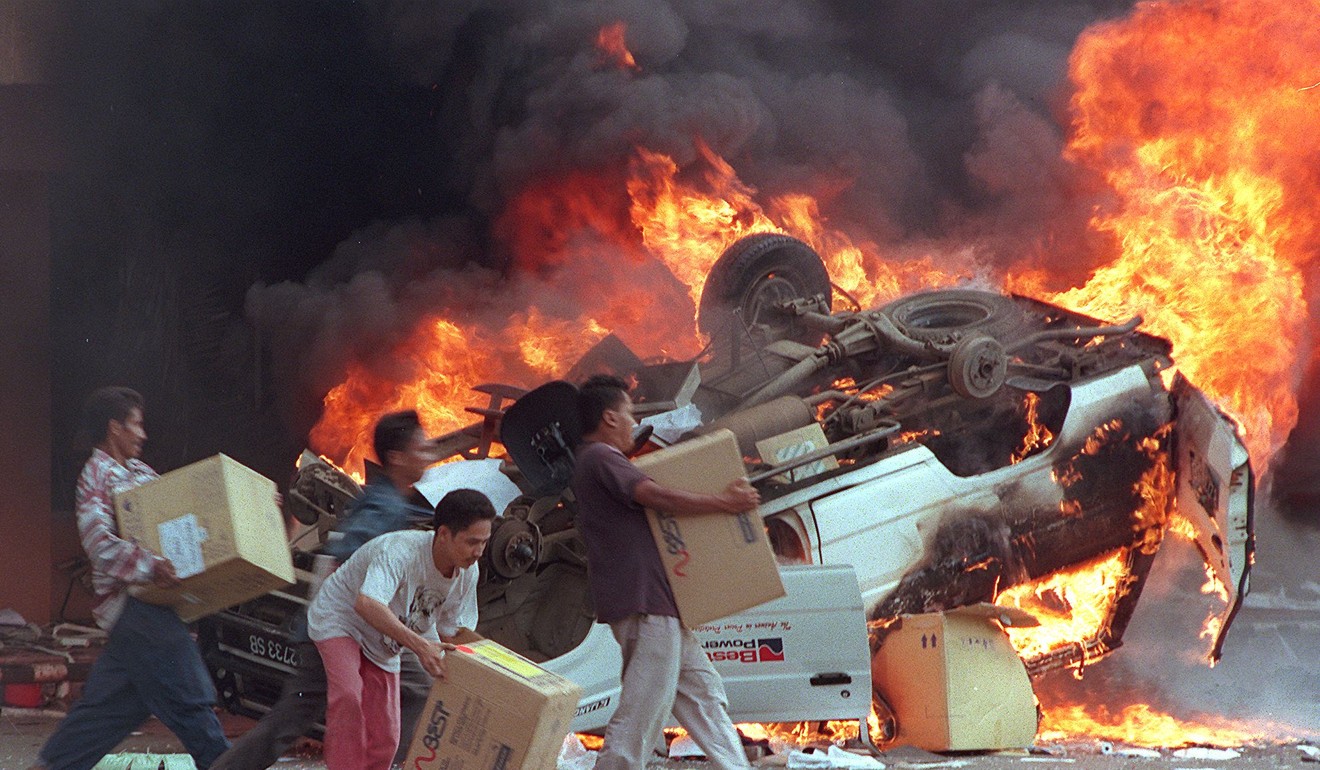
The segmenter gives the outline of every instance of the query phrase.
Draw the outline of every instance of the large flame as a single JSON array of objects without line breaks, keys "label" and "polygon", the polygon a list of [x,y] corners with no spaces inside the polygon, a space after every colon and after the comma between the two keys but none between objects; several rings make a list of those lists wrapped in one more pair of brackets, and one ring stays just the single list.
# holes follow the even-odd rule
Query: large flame
[{"label": "large flame", "polygon": [[1320,5],[1316,0],[1224,0],[1142,3],[1128,19],[1091,27],[1081,36],[1071,58],[1073,129],[1067,152],[1076,162],[1100,172],[1115,193],[1114,206],[1096,216],[1092,226],[1113,236],[1122,254],[1080,287],[1052,296],[1052,301],[1111,320],[1143,314],[1146,330],[1171,339],[1179,366],[1189,378],[1239,420],[1257,467],[1264,468],[1297,420],[1296,389],[1302,362],[1298,348],[1306,334],[1305,273],[1316,260],[1320,215],[1313,202],[1320,180],[1320,142],[1314,129],[1320,110],[1320,91],[1305,88],[1319,81]]},{"label": "large flame", "polygon": [[[601,265],[590,272],[591,286],[577,286],[571,300],[584,309],[574,315],[552,317],[536,306],[512,313],[496,329],[438,313],[419,325],[408,339],[383,354],[391,360],[387,367],[354,365],[324,399],[323,414],[310,436],[312,446],[349,470],[359,473],[363,459],[370,459],[370,429],[381,413],[416,407],[429,434],[450,432],[476,419],[463,411],[474,403],[473,385],[499,381],[529,388],[566,372],[579,356],[608,333],[626,328],[629,341],[644,355],[690,357],[703,346],[693,321],[707,274],[724,249],[742,236],[762,232],[784,232],[810,243],[823,257],[835,285],[852,301],[866,308],[920,288],[954,284],[961,276],[938,269],[929,256],[898,263],[888,263],[874,244],[856,244],[844,233],[827,227],[816,198],[805,194],[783,195],[758,204],[756,190],[742,182],[730,165],[698,138],[694,144],[699,160],[691,169],[680,169],[672,157],[637,146],[625,176],[602,170],[574,171],[557,180],[540,180],[515,197],[496,227],[514,255],[514,270],[531,273],[561,270],[575,261],[590,258]],[[654,285],[639,286],[638,274],[649,260],[662,266],[692,300],[686,318],[656,298]]]}]

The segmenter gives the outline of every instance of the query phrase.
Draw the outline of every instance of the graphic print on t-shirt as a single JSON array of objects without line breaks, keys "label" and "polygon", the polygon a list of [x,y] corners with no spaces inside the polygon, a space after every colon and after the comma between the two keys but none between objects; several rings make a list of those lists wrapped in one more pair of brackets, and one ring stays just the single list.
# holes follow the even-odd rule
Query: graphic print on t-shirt
[{"label": "graphic print on t-shirt", "polygon": [[[417,633],[421,633],[432,625],[437,610],[443,605],[445,596],[441,593],[425,586],[417,587],[409,604],[407,617],[399,617],[398,620],[411,630]],[[398,642],[387,636],[382,635],[382,642],[392,653],[397,654],[401,652],[402,647]]]}]

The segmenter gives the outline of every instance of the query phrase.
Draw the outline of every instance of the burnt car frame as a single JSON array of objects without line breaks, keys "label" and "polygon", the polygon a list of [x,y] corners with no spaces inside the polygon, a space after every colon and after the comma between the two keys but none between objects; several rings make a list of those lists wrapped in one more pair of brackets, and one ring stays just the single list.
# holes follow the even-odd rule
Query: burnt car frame
[{"label": "burnt car frame", "polygon": [[[1003,591],[1107,558],[1120,561],[1122,586],[1088,635],[1036,652],[1022,660],[1029,674],[1097,661],[1117,649],[1174,512],[1189,523],[1198,548],[1229,598],[1211,654],[1217,657],[1248,584],[1253,545],[1252,469],[1234,423],[1173,369],[1168,341],[1139,331],[1140,318],[1111,324],[1029,298],[963,288],[911,294],[877,309],[833,309],[833,291],[821,260],[806,244],[787,236],[761,233],[736,242],[717,260],[703,292],[697,322],[711,343],[696,360],[646,364],[612,336],[584,356],[566,380],[606,370],[635,379],[634,400],[643,425],[636,449],[648,452],[721,427],[733,431],[762,499],[761,511],[789,596],[721,623],[696,629],[725,680],[734,721],[866,720],[872,709],[885,714],[885,693],[872,691],[868,661],[894,617],[994,601]],[[569,385],[552,383],[527,393],[507,385],[482,386],[490,404],[470,410],[482,420],[435,440],[445,453],[476,461],[437,468],[430,495],[456,484],[486,488],[503,508],[482,564],[479,631],[577,681],[586,692],[573,729],[599,732],[613,712],[618,692],[618,650],[606,627],[594,621],[573,500],[564,494],[577,433]],[[300,586],[215,616],[202,626],[207,657],[230,707],[256,715],[273,699],[285,661],[287,618],[306,595]],[[309,455],[288,496],[313,541],[322,540],[357,490],[352,481]],[[761,661],[717,651],[771,638],[788,660]],[[883,720],[866,738],[892,739],[893,720]],[[765,458],[766,439],[797,437]],[[502,461],[487,458],[497,440],[509,453]]]}]

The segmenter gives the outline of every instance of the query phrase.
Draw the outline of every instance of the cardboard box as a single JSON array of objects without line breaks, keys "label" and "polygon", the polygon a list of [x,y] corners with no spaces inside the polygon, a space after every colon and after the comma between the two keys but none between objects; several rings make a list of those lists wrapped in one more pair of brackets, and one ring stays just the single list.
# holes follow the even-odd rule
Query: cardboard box
[{"label": "cardboard box", "polygon": [[137,585],[132,592],[144,601],[172,606],[186,623],[294,583],[295,577],[281,513],[275,501],[276,483],[224,455],[217,455],[176,470],[117,496],[115,503],[120,535],[172,560],[183,585],[173,590]]},{"label": "cardboard box", "polygon": [[[720,512],[680,516],[648,510],[648,519],[684,625],[693,627],[731,615],[785,595],[778,568],[760,516],[755,510],[735,515]],[[635,464],[660,485],[698,493],[718,493],[746,473],[734,434],[723,429],[638,458]]]},{"label": "cardboard box", "polygon": [[986,604],[979,604],[948,612],[900,616],[897,627],[890,629],[872,660],[872,682],[893,710],[898,727],[897,742],[932,751],[954,751],[1022,748],[1033,744],[1037,729],[1037,705],[1025,667],[997,619],[1005,615],[1013,625],[1034,625],[1034,619],[1023,611]]},{"label": "cardboard box", "polygon": [[417,727],[404,766],[405,770],[555,770],[560,751],[582,693],[576,684],[489,640],[479,640],[446,654],[447,681],[435,681]]}]

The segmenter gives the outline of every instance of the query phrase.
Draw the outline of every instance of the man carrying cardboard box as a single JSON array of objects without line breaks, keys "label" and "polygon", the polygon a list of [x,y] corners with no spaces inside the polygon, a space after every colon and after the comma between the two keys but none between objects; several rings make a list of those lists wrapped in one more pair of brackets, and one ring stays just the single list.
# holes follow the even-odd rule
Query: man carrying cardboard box
[{"label": "man carrying cardboard box", "polygon": [[435,532],[403,531],[381,535],[367,542],[326,580],[308,609],[309,634],[319,650],[328,683],[325,758],[329,770],[388,770],[400,740],[399,669],[401,648],[412,650],[428,673],[440,679],[445,675],[444,654],[461,628],[473,629],[477,622],[476,589],[479,575],[478,560],[490,537],[495,511],[488,498],[476,490],[462,489],[447,493],[434,507]]},{"label": "man carrying cardboard box", "polygon": [[[373,431],[373,448],[383,470],[368,483],[361,496],[355,500],[323,551],[342,564],[363,545],[379,535],[404,529],[423,519],[432,519],[434,510],[410,505],[404,494],[421,479],[425,470],[439,459],[414,409],[382,415]],[[325,718],[327,685],[325,669],[315,645],[307,636],[305,614],[294,622],[293,636],[298,643],[298,669],[284,683],[280,698],[262,718],[215,761],[212,770],[263,770],[271,766],[297,740]],[[402,652],[400,662],[401,735],[411,735],[431,690],[431,679],[411,650]],[[406,754],[406,743],[394,759],[401,763]]]},{"label": "man carrying cardboard box", "polygon": [[90,561],[96,601],[92,611],[99,626],[109,632],[109,639],[91,669],[81,697],[40,751],[38,766],[56,770],[88,770],[152,714],[179,737],[200,770],[205,770],[228,745],[213,708],[216,692],[197,648],[181,618],[169,607],[148,604],[128,595],[128,586],[152,583],[166,589],[180,584],[170,561],[120,537],[114,515],[114,496],[159,477],[157,473],[139,459],[146,439],[143,398],[135,390],[110,386],[93,392],[84,406],[84,425],[95,447],[80,476],[76,493],[76,513],[80,539]]},{"label": "man carrying cardboard box", "polygon": [[571,486],[578,504],[578,526],[587,547],[590,587],[598,621],[608,623],[623,652],[622,686],[617,709],[607,726],[604,745],[596,763],[597,770],[643,770],[649,745],[671,711],[719,770],[749,767],[738,733],[729,718],[723,684],[692,632],[683,627],[644,510],[648,508],[678,515],[723,511],[735,515],[757,506],[760,496],[744,478],[734,482],[717,495],[695,494],[659,485],[634,466],[623,453],[633,446],[634,408],[625,383],[617,377],[594,376],[580,387],[578,403],[584,441],[577,450]]}]

